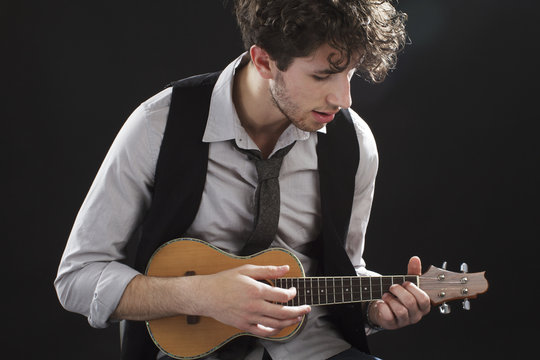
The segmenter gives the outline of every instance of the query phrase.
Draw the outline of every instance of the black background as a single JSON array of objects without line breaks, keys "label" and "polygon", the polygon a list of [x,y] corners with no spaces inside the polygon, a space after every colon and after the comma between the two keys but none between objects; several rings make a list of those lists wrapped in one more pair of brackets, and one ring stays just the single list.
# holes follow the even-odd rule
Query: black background
[{"label": "black background", "polygon": [[[358,78],[353,80],[353,108],[369,123],[379,144],[380,167],[365,254],[368,267],[384,274],[404,273],[409,256],[420,255],[425,266],[448,261],[450,270],[458,271],[461,262],[467,262],[471,272],[486,270],[491,289],[472,303],[472,311],[465,312],[454,302],[452,315],[441,316],[436,308],[419,324],[396,331],[386,331],[370,337],[373,352],[384,359],[504,359],[533,353],[538,335],[537,289],[538,195],[540,155],[537,138],[538,15],[532,1],[402,0],[398,7],[409,14],[408,29],[412,42],[401,55],[397,68],[382,85],[369,85]],[[232,14],[218,1],[35,1],[17,0],[0,4],[0,36],[2,48],[2,142],[7,159],[3,180],[4,277],[2,295],[5,335],[1,341],[24,358],[85,359],[116,359],[119,353],[118,329],[114,326],[104,330],[91,329],[84,317],[64,311],[58,303],[52,284],[65,243],[78,209],[111,142],[131,111],[170,81],[194,74],[222,69],[243,50]]]}]

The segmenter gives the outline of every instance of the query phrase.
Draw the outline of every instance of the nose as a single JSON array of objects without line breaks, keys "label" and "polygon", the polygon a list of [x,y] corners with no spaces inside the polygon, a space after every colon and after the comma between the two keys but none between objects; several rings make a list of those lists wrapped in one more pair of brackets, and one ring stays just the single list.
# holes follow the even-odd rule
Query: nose
[{"label": "nose", "polygon": [[352,100],[350,90],[350,81],[349,77],[344,74],[346,76],[341,76],[337,77],[335,83],[332,84],[330,91],[327,97],[327,100],[329,104],[335,107],[345,108],[349,108],[352,104]]}]

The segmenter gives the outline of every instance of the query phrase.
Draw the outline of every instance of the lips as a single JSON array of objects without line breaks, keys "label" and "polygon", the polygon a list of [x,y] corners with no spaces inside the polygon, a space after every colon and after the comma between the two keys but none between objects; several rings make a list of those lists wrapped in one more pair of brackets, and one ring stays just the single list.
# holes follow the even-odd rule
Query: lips
[{"label": "lips", "polygon": [[324,124],[328,123],[334,119],[335,115],[335,113],[329,113],[321,112],[313,110],[312,113],[315,120],[320,123]]}]

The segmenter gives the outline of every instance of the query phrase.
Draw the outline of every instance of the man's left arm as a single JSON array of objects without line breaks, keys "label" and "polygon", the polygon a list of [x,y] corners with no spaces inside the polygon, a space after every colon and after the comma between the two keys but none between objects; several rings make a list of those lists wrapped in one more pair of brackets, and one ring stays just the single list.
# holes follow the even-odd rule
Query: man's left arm
[{"label": "man's left arm", "polygon": [[[430,310],[431,306],[429,296],[414,284],[410,282],[406,282],[401,285],[395,284],[390,287],[389,292],[383,294],[382,300],[377,300],[370,303],[367,309],[368,313],[368,317],[372,325],[386,329],[397,329],[409,325],[414,324],[421,320]],[[419,257],[414,256],[409,261],[407,274],[411,275],[421,275],[421,262]]]},{"label": "man's left arm", "polygon": [[[366,232],[372,205],[375,185],[375,180],[378,168],[378,155],[375,140],[368,126],[354,111],[350,110],[351,116],[355,124],[360,150],[360,161],[355,181],[356,181],[349,231],[347,238],[346,250],[358,274],[362,276],[378,276],[379,274],[366,269],[363,254]],[[390,293],[385,293],[382,300],[373,301],[367,306],[369,326],[387,329],[395,329],[418,322],[424,316],[430,311],[430,300],[426,293],[409,281],[401,285],[394,284],[390,289]],[[421,263],[419,257],[414,257],[409,261],[408,274],[413,275],[421,275]]]}]

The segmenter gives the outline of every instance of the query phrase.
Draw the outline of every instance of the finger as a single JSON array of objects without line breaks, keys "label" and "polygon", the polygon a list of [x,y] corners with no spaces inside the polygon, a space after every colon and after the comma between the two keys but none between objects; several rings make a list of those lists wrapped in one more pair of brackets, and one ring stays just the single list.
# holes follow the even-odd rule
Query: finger
[{"label": "finger", "polygon": [[399,302],[410,312],[419,310],[416,298],[412,293],[407,290],[404,286],[395,284],[390,287],[390,293],[394,295],[396,300]]},{"label": "finger", "polygon": [[260,314],[273,318],[280,320],[287,320],[296,319],[303,316],[307,314],[311,311],[311,307],[309,305],[295,306],[286,306],[277,304],[267,303],[262,307]]},{"label": "finger", "polygon": [[267,301],[284,304],[293,299],[294,299],[297,293],[295,286],[287,289],[277,287],[273,287],[269,285],[265,284],[265,286],[261,289],[263,298]]},{"label": "finger", "polygon": [[269,327],[266,327],[262,325],[256,324],[250,324],[249,326],[244,329],[240,329],[246,331],[254,335],[261,337],[270,337],[278,334],[280,330]]},{"label": "finger", "polygon": [[245,275],[257,280],[274,279],[280,277],[284,275],[289,271],[289,265],[275,266],[265,266],[249,265],[245,265],[240,268],[240,272]]},{"label": "finger", "polygon": [[282,329],[288,326],[286,326],[279,328],[268,327],[264,325],[260,324],[253,324],[248,327],[247,331],[248,331],[253,334],[260,337],[272,337],[279,334]]},{"label": "finger", "polygon": [[299,323],[303,320],[302,316],[294,318],[282,320],[273,318],[271,317],[262,317],[257,321],[258,325],[265,327],[265,328],[277,330],[279,331],[287,327],[298,324]]},{"label": "finger", "polygon": [[379,326],[389,330],[394,329],[398,327],[394,314],[388,305],[388,304],[383,301],[377,301],[373,306],[375,313],[375,318],[374,316],[375,323]]},{"label": "finger", "polygon": [[407,291],[408,291],[416,298],[417,306],[420,311],[424,315],[430,312],[431,308],[431,304],[429,296],[424,291],[419,288],[414,284],[410,282],[403,283],[403,285]]},{"label": "finger", "polygon": [[[429,306],[429,299],[425,293],[416,287],[411,283],[407,283],[402,286],[398,285],[395,285],[390,288],[391,293],[395,296],[398,301],[405,307],[408,313],[407,319],[408,323],[399,323],[405,325],[409,323],[417,323],[422,317],[426,312],[426,306]],[[422,303],[421,306],[419,302],[419,298]]]},{"label": "finger", "polygon": [[408,275],[421,275],[421,261],[419,257],[418,256],[414,256],[409,260],[408,267]]},{"label": "finger", "polygon": [[391,293],[386,293],[383,295],[383,299],[393,313],[395,320],[398,326],[399,327],[406,326],[409,322],[409,311],[398,299],[398,298]]}]

